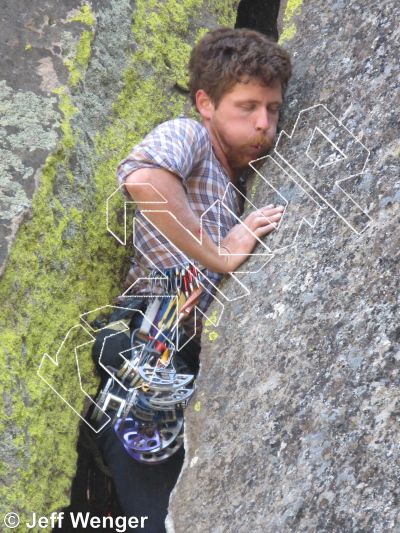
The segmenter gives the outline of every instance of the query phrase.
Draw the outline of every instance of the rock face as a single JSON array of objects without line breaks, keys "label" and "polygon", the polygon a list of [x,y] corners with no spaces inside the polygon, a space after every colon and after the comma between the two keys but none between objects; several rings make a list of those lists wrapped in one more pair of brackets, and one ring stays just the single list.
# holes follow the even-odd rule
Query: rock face
[{"label": "rock face", "polygon": [[[0,174],[0,271],[3,271],[6,258],[20,224],[27,217],[46,157],[55,149],[61,136],[60,123],[63,117],[57,106],[57,90],[68,87],[69,69],[67,63],[73,60],[82,31],[86,31],[92,39],[95,20],[88,7],[81,11],[80,1],[64,0],[55,4],[47,2],[2,2],[1,9],[2,39],[0,45],[0,66],[2,77],[0,88],[1,159]],[[96,2],[96,8],[100,8],[102,2]]]},{"label": "rock face", "polygon": [[399,116],[399,3],[362,1],[343,2],[318,0],[303,5],[293,21],[298,31],[284,44],[293,55],[294,73],[281,123],[283,131],[276,148],[249,183],[247,196],[255,207],[278,202],[288,206],[278,232],[263,242],[244,266],[240,279],[250,293],[238,299],[243,290],[233,278],[223,289],[230,302],[220,297],[224,313],[216,303],[209,313],[220,320],[216,327],[210,320],[203,335],[202,364],[196,392],[186,416],[186,464],[171,500],[168,533],[199,532],[360,532],[400,531],[399,498],[400,457],[399,396],[400,327],[399,322],[399,245],[400,201],[398,120]]},{"label": "rock face", "polygon": [[[0,223],[0,262],[4,270],[0,286],[0,357],[2,416],[0,425],[1,459],[0,506],[2,517],[9,512],[19,512],[22,525],[13,531],[25,531],[24,523],[32,519],[32,511],[43,517],[69,504],[69,493],[76,466],[75,448],[80,414],[84,412],[85,393],[95,394],[96,382],[90,358],[91,335],[82,326],[79,316],[112,303],[121,290],[132,253],[106,230],[107,199],[116,190],[115,169],[118,162],[127,155],[133,146],[158,124],[189,110],[185,68],[192,45],[209,29],[221,24],[234,25],[237,1],[173,0],[160,3],[143,0],[96,0],[92,2],[32,0],[28,2],[1,2],[2,21],[0,103]],[[109,223],[117,233],[121,220],[116,217],[123,205],[122,196],[114,195],[109,205]]]}]

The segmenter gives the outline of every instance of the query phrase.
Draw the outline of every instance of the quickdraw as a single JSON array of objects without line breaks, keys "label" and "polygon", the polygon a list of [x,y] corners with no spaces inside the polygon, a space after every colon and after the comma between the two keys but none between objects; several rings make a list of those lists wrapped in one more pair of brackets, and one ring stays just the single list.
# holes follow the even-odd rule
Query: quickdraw
[{"label": "quickdraw", "polygon": [[130,359],[125,361],[119,369],[107,367],[111,375],[96,399],[96,407],[92,414],[92,419],[100,421],[106,412],[113,415],[112,422],[116,432],[128,453],[135,459],[143,463],[157,464],[165,461],[183,445],[183,413],[194,391],[192,384],[195,376],[191,374],[176,373],[172,361],[178,344],[183,322],[189,317],[202,293],[201,273],[191,264],[185,270],[176,268],[162,271],[152,271],[149,276],[151,293],[148,306],[140,328],[133,330],[130,335],[131,342]]}]

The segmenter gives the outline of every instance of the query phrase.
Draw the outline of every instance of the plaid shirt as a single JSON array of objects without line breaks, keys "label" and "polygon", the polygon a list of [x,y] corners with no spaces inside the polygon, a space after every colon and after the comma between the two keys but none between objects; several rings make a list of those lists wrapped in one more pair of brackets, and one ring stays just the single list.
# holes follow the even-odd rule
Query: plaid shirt
[{"label": "plaid shirt", "polygon": [[[217,245],[237,222],[236,216],[241,216],[241,206],[236,192],[225,169],[214,153],[208,131],[202,124],[181,115],[178,119],[168,121],[158,126],[143,139],[119,165],[117,171],[117,179],[123,193],[132,202],[124,184],[129,174],[135,170],[144,167],[166,169],[181,179],[191,208],[196,217],[202,221],[203,228]],[[184,264],[188,263],[186,256],[178,251],[171,244],[142,214],[136,207],[135,226],[135,254],[126,281],[127,289],[139,279],[149,276],[139,267],[139,263],[151,270],[157,268],[162,270],[176,266],[178,261]],[[203,283],[206,289],[201,298],[198,306],[203,312],[208,308],[217,290],[211,285],[218,286],[224,275],[204,269],[203,275],[210,280],[211,284],[205,279]],[[135,285],[128,293],[148,293],[148,283],[142,282]],[[241,180],[238,187],[244,193],[244,181]],[[197,334],[202,326],[198,323]],[[161,203],[160,209],[166,209]],[[223,206],[218,200],[223,201]]]}]

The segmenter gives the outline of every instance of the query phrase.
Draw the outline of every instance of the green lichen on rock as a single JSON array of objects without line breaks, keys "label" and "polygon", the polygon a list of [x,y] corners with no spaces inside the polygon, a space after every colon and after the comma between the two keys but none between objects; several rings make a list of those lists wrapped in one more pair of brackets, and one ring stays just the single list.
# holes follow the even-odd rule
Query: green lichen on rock
[{"label": "green lichen on rock", "polygon": [[215,14],[219,25],[230,27],[233,27],[235,23],[238,5],[240,0],[235,1],[231,2],[227,2],[223,0],[216,0],[211,6],[211,2],[209,6],[210,11],[212,10]]},{"label": "green lichen on rock", "polygon": [[299,14],[303,3],[302,0],[289,0],[286,6],[283,21],[284,25],[283,30],[279,39],[279,44],[283,44],[284,42],[292,39],[296,33],[296,25],[292,21],[293,17]]},{"label": "green lichen on rock", "polygon": [[[130,65],[124,74],[124,87],[114,107],[116,118],[113,124],[99,140],[99,150],[106,146],[110,149],[118,148],[125,155],[129,152],[131,147],[135,144],[156,125],[185,111],[187,107],[187,98],[173,89],[178,85],[184,89],[187,84],[186,67],[191,48],[187,35],[192,9],[200,10],[202,4],[201,0],[185,0],[185,4],[169,0],[165,5],[154,2],[139,1],[135,10],[132,31],[138,50],[130,56]],[[170,98],[165,98],[166,91],[170,94]]]},{"label": "green lichen on rock", "polygon": [[[38,490],[38,482],[54,484],[58,500],[50,503],[55,507],[67,504],[66,494],[74,468],[74,452],[72,444],[76,437],[77,416],[37,375],[38,363],[45,352],[54,357],[69,328],[77,324],[82,310],[95,308],[110,302],[107,296],[115,292],[116,273],[113,265],[122,252],[111,247],[103,232],[96,231],[96,227],[102,227],[104,220],[101,211],[92,211],[89,217],[73,209],[66,210],[53,196],[53,188],[59,167],[65,163],[65,154],[62,150],[49,158],[42,175],[40,188],[34,200],[32,221],[22,227],[11,254],[0,293],[3,301],[9,301],[4,319],[8,327],[0,342],[5,354],[2,376],[6,376],[3,389],[12,396],[11,417],[13,424],[23,428],[29,426],[29,440],[27,446],[21,433],[15,440],[15,455],[21,458],[27,452],[29,456],[26,471],[16,470],[10,474],[14,480],[11,502],[8,490],[7,504],[26,502],[35,509],[46,509],[51,492]],[[85,399],[79,388],[75,360],[72,358],[61,365],[62,379],[57,379],[57,392],[71,404],[78,412],[82,412]],[[89,384],[87,392],[94,393],[93,370],[88,350],[80,356],[80,371],[82,379]],[[25,402],[22,394],[15,394],[15,380],[24,382],[28,393]],[[48,461],[49,454],[63,459],[59,467]],[[75,226],[74,239],[66,238],[66,229]],[[47,370],[46,377],[52,383],[55,379]],[[59,468],[63,473],[62,477],[55,476]],[[19,493],[25,494],[22,501]],[[7,420],[4,430],[8,431]],[[76,339],[76,345],[83,344]],[[25,357],[15,357],[25,353]],[[57,367],[52,369],[57,375]]]},{"label": "green lichen on rock", "polygon": [[[0,425],[0,434],[3,444],[3,465],[0,471],[3,481],[0,491],[3,512],[19,511],[22,523],[29,519],[33,510],[43,517],[66,505],[76,462],[75,447],[79,417],[37,374],[39,366],[45,353],[41,374],[78,413],[84,412],[85,396],[80,387],[93,396],[97,385],[90,356],[91,338],[82,328],[70,329],[78,324],[81,314],[112,303],[123,284],[129,253],[106,231],[106,200],[116,188],[114,175],[117,164],[141,138],[160,122],[190,111],[185,89],[187,82],[185,67],[192,46],[205,32],[206,26],[214,27],[219,23],[234,25],[234,8],[226,2],[208,3],[198,0],[168,1],[161,5],[141,0],[137,2],[133,16],[132,37],[137,48],[127,56],[119,90],[113,93],[114,105],[100,128],[92,125],[85,115],[86,97],[92,104],[97,95],[81,90],[79,82],[87,77],[92,65],[100,67],[91,55],[96,44],[94,37],[95,16],[87,3],[69,19],[87,24],[91,30],[83,30],[77,46],[66,59],[70,74],[69,85],[74,87],[72,95],[63,86],[53,91],[58,98],[61,139],[57,150],[47,159],[40,177],[40,184],[31,207],[31,219],[21,226],[10,255],[0,288],[0,297],[7,304],[1,320],[0,342],[2,357],[0,361],[3,391],[1,402],[5,414]],[[107,16],[121,16],[121,11],[129,9],[129,2],[113,2]],[[110,224],[121,222],[112,208]],[[58,354],[59,366],[55,366],[56,354],[65,338],[65,344]],[[80,382],[78,377],[75,355],[79,358]],[[123,205],[122,197],[115,195],[116,204]],[[75,353],[74,347],[86,344]]]},{"label": "green lichen on rock", "polygon": [[91,10],[90,3],[84,3],[79,10],[75,10],[77,11],[67,19],[67,22],[74,22],[76,21],[81,22],[92,28],[95,26],[96,19],[95,15]]},{"label": "green lichen on rock", "polygon": [[92,31],[84,30],[76,46],[74,57],[72,59],[68,58],[64,59],[64,64],[70,69],[70,85],[76,85],[83,79],[85,70],[89,61],[91,53],[91,45],[94,35],[94,28],[96,20],[95,15],[91,11],[89,4],[84,4],[81,8],[75,15],[70,17],[66,22],[73,22],[77,21],[88,25]]},{"label": "green lichen on rock", "polygon": [[63,64],[67,65],[70,71],[70,84],[75,85],[84,78],[84,70],[87,65],[89,61],[91,50],[91,43],[94,35],[93,32],[85,30],[82,34],[81,38],[76,46],[76,53],[73,59],[65,59]]},{"label": "green lichen on rock", "polygon": [[64,116],[64,120],[62,120],[61,125],[61,129],[63,133],[62,144],[67,150],[72,150],[75,144],[75,137],[74,137],[70,120],[75,114],[79,113],[79,110],[75,107],[72,104],[71,96],[68,94],[61,94],[59,102],[59,107]]}]

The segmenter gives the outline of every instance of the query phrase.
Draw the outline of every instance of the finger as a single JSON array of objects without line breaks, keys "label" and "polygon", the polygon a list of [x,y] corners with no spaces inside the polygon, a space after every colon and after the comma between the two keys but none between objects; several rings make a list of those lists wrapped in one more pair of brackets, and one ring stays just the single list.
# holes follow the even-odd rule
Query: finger
[{"label": "finger", "polygon": [[268,216],[266,217],[273,215],[277,213],[283,213],[284,209],[284,207],[282,206],[277,206],[279,207],[269,208],[264,208],[257,211],[255,213],[259,215]]},{"label": "finger", "polygon": [[259,210],[259,211],[263,213],[272,212],[283,212],[285,208],[285,207],[280,205],[278,206],[267,206]]},{"label": "finger", "polygon": [[270,206],[266,206],[251,212],[246,218],[245,220],[248,219],[261,215],[271,214],[275,214],[277,212],[281,212],[281,208],[276,208],[272,205]]},{"label": "finger", "polygon": [[282,213],[279,212],[271,215],[266,215],[260,216],[255,218],[255,223],[257,227],[264,225],[266,225],[279,221],[282,217]]},{"label": "finger", "polygon": [[266,235],[276,229],[277,223],[275,222],[272,223],[266,226],[262,226],[258,228],[254,231],[254,234],[259,238]]}]

